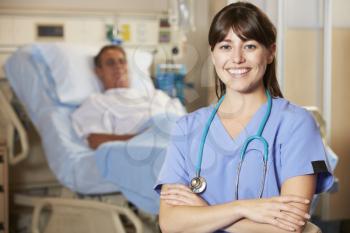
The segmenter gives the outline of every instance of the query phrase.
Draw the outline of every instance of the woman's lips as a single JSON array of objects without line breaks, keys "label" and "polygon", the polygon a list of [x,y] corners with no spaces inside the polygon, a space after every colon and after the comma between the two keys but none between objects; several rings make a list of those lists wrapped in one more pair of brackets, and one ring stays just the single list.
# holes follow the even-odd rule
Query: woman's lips
[{"label": "woman's lips", "polygon": [[229,74],[234,77],[242,77],[246,75],[251,69],[249,68],[228,68],[230,69],[226,69]]}]

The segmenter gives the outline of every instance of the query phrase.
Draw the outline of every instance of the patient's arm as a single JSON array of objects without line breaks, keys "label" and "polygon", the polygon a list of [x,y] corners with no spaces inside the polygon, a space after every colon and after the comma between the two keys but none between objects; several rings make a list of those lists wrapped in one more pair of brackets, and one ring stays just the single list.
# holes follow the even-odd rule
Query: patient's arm
[{"label": "patient's arm", "polygon": [[95,133],[91,133],[87,138],[87,140],[89,145],[92,149],[96,149],[97,147],[103,143],[113,141],[125,141],[130,139],[136,135],[137,134],[127,134],[121,135],[111,134]]}]

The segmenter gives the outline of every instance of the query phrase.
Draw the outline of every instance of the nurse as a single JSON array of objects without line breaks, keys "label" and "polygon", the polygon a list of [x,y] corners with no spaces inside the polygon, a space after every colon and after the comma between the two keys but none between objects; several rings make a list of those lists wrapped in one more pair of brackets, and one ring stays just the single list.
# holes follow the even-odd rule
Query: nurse
[{"label": "nurse", "polygon": [[[329,170],[324,148],[319,131],[311,115],[305,110],[284,99],[278,85],[275,71],[276,29],[265,14],[251,3],[237,2],[222,9],[214,18],[209,31],[209,41],[212,59],[217,74],[216,91],[219,101],[216,113],[214,105],[200,109],[181,118],[176,124],[163,166],[155,188],[160,194],[160,226],[163,232],[213,232],[217,231],[238,232],[301,232],[306,222],[310,217],[308,213],[313,195],[327,190],[333,184],[333,177]],[[248,137],[256,135],[259,131],[268,144],[266,148],[260,140],[253,140],[246,149],[242,160],[241,158],[242,147]],[[197,177],[206,180],[206,186],[202,192],[196,193],[189,187],[192,179]],[[200,146],[208,120],[213,113],[213,118],[209,125],[201,160]],[[266,176],[264,178],[264,149],[267,149]],[[266,124],[262,123],[268,114]]]}]

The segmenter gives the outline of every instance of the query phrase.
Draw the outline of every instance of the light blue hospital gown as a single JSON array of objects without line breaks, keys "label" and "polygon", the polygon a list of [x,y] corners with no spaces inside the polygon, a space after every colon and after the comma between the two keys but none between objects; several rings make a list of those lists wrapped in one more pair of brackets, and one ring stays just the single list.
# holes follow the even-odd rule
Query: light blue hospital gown
[{"label": "light blue hospital gown", "polygon": [[[325,151],[318,128],[311,114],[304,109],[294,105],[282,98],[273,98],[271,114],[264,130],[263,134],[269,145],[268,149],[269,155],[267,173],[263,197],[276,196],[280,194],[282,184],[288,179],[297,176],[317,173],[317,183],[316,194],[327,190],[333,185],[333,177],[330,171]],[[236,171],[238,165],[240,150],[244,141],[248,136],[256,134],[260,123],[267,109],[266,102],[255,114],[242,132],[233,140],[226,131],[217,114],[214,118],[209,131],[204,148],[201,175],[207,180],[207,189],[200,195],[211,205],[221,204],[234,200]],[[173,131],[171,140],[167,150],[167,154],[154,189],[159,192],[162,184],[180,183],[187,185],[195,175],[195,167],[198,157],[198,151],[203,129],[213,109],[213,105],[198,110],[179,119]],[[263,147],[259,141],[255,140],[248,146],[240,176],[239,193],[239,199],[251,199],[259,196],[263,171],[262,155]]]}]

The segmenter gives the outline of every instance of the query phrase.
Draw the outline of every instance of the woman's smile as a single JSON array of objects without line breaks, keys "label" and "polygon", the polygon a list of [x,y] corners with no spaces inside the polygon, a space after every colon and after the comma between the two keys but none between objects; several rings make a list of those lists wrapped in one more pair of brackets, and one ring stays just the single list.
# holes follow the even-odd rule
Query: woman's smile
[{"label": "woman's smile", "polygon": [[231,76],[231,77],[235,78],[239,78],[247,76],[251,69],[252,68],[230,68],[226,69],[227,71]]}]

